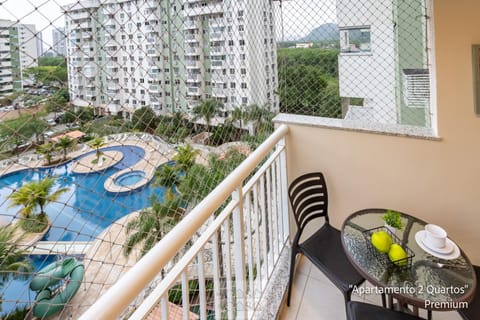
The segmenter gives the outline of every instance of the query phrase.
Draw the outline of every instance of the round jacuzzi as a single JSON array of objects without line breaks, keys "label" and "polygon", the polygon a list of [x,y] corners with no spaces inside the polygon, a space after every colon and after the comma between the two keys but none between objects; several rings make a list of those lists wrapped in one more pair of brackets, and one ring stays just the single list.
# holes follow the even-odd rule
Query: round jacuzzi
[{"label": "round jacuzzi", "polygon": [[131,186],[139,182],[143,179],[145,178],[145,172],[143,171],[138,170],[136,171],[132,171],[124,173],[115,178],[114,183],[115,184],[119,186]]}]

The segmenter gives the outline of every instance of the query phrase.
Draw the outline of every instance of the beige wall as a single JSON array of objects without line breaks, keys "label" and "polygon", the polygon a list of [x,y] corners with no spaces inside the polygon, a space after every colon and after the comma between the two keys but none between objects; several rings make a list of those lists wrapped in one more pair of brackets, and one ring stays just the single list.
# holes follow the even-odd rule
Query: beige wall
[{"label": "beige wall", "polygon": [[441,141],[436,141],[295,125],[291,125],[288,139],[288,174],[290,180],[305,172],[320,170],[325,173],[329,189],[330,205],[329,209],[333,224],[338,227],[349,214],[359,209],[371,207],[382,207],[400,210],[445,227],[450,235],[466,252],[475,264],[480,264],[480,154],[480,118],[473,113],[473,103],[471,45],[480,42],[480,1],[468,0],[434,0],[434,11],[437,72],[438,128]]}]

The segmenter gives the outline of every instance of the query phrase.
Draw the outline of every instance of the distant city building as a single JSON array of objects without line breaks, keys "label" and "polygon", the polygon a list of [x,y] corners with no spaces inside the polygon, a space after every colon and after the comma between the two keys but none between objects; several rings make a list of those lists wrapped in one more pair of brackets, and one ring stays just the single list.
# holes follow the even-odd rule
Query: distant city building
[{"label": "distant city building", "polygon": [[43,38],[42,33],[40,30],[37,34],[36,32],[37,49],[37,57],[38,57],[42,56],[43,52]]},{"label": "distant city building", "polygon": [[54,52],[55,52],[57,56],[66,56],[67,54],[67,46],[66,48],[67,42],[65,32],[65,28],[54,28],[52,31],[52,42],[53,40],[52,48]]},{"label": "distant city building", "polygon": [[87,0],[64,6],[67,41],[68,70],[71,101],[77,105],[94,105],[98,111],[111,114],[130,113],[143,106],[150,106],[158,114],[178,111],[189,112],[203,100],[211,98],[224,102],[224,116],[235,107],[252,104],[265,105],[275,111],[279,108],[274,92],[277,86],[276,44],[275,40],[272,2],[266,1],[250,1],[220,2],[215,0],[189,1],[180,0],[108,1]]},{"label": "distant city building", "polygon": [[16,91],[22,90],[24,85],[28,85],[32,83],[25,77],[23,77],[23,71],[27,68],[33,67],[38,65],[37,61],[38,57],[37,36],[34,25],[19,24],[12,21],[0,19],[0,96],[8,95]]},{"label": "distant city building", "polygon": [[313,42],[308,42],[304,43],[296,43],[295,48],[312,48],[313,46]]}]

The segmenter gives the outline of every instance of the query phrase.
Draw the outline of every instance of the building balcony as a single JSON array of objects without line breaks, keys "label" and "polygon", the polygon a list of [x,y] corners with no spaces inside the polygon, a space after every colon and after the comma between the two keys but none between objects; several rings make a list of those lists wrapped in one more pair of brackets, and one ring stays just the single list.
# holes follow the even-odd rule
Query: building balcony
[{"label": "building balcony", "polygon": [[198,29],[198,22],[196,21],[190,20],[186,20],[184,23],[184,30],[191,30]]},{"label": "building balcony", "polygon": [[185,50],[185,55],[188,56],[195,56],[201,54],[201,49],[196,47],[187,47]]},{"label": "building balcony", "polygon": [[159,93],[161,89],[162,88],[158,85],[150,85],[149,88],[149,92],[152,93]]},{"label": "building balcony", "polygon": [[201,62],[197,60],[187,60],[185,63],[187,69],[199,69],[201,66]]},{"label": "building balcony", "polygon": [[221,55],[225,55],[225,48],[222,46],[216,46],[214,47],[210,47],[210,55],[216,55],[214,56]]},{"label": "building balcony", "polygon": [[150,57],[155,57],[160,55],[159,51],[156,49],[148,49],[147,52],[147,56]]},{"label": "building balcony", "polygon": [[201,78],[201,75],[199,74],[194,74],[188,73],[187,76],[187,82],[200,82]]},{"label": "building balcony", "polygon": [[[211,282],[210,290],[201,284],[194,289],[200,296],[198,305],[200,317],[208,312],[224,318],[264,319],[276,314],[279,319],[345,319],[344,299],[339,290],[304,257],[300,257],[297,264],[290,308],[285,305],[282,298],[286,288],[289,258],[289,240],[292,235],[286,191],[289,182],[304,172],[322,170],[336,193],[329,200],[330,223],[339,229],[349,214],[372,203],[390,203],[394,206],[404,206],[408,212],[417,212],[424,219],[440,218],[437,213],[448,200],[426,205],[424,200],[413,197],[418,190],[412,190],[411,179],[441,193],[443,188],[434,186],[439,182],[417,166],[417,161],[438,148],[438,141],[364,131],[340,129],[332,119],[279,114],[274,120],[278,128],[262,145],[188,215],[191,219],[184,219],[96,302],[80,319],[95,317],[115,318],[127,313],[134,319],[151,319],[160,314],[173,318],[173,312],[190,317],[188,280],[198,279],[200,283]],[[365,148],[396,155],[396,161],[371,161],[372,153],[365,153]],[[172,285],[183,298],[184,303],[173,309],[167,301]],[[434,319],[460,320],[457,312],[434,312]],[[380,304],[380,295],[354,296],[352,300]],[[193,236],[195,240],[185,253],[175,259],[177,254]],[[475,202],[476,195],[466,196],[459,190],[456,195]],[[472,255],[475,250],[475,243],[464,245]],[[153,288],[147,297],[143,298],[143,288]],[[380,173],[387,172],[396,176],[394,185],[390,177]],[[358,181],[368,181],[368,188],[358,185]],[[188,100],[187,107],[193,107],[197,101]],[[149,275],[163,273],[162,280]],[[344,155],[345,145],[349,146],[349,156]],[[272,299],[270,290],[275,290],[277,298]],[[450,222],[450,228],[455,233],[455,222]],[[462,228],[453,236],[461,238]],[[213,215],[217,207],[223,207],[222,211]],[[448,167],[452,159],[441,164]],[[448,226],[449,222],[445,219],[441,225]],[[357,165],[352,165],[352,153]],[[428,206],[434,206],[429,214]],[[477,165],[472,160],[470,167]]]},{"label": "building balcony", "polygon": [[185,41],[188,42],[197,42],[201,41],[201,35],[196,33],[195,34],[189,33],[188,32],[185,36]]},{"label": "building balcony", "polygon": [[223,69],[224,67],[224,61],[222,60],[211,60],[211,68],[214,69]]},{"label": "building balcony", "polygon": [[187,90],[187,96],[200,96],[201,94],[200,89],[199,87],[189,86]]},{"label": "building balcony", "polygon": [[228,96],[227,95],[228,89],[222,88],[215,88],[215,86],[212,90],[212,96],[220,98],[224,98]]}]

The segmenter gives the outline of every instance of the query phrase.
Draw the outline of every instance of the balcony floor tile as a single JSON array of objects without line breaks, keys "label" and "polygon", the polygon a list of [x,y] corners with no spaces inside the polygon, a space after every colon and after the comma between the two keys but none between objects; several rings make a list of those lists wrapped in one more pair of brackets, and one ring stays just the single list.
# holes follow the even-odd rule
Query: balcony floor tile
[{"label": "balcony floor tile", "polygon": [[[290,307],[283,305],[282,309],[279,315],[279,320],[299,320],[316,319],[321,320],[325,319],[332,320],[341,320],[346,319],[343,295],[317,268],[313,266],[309,260],[302,256],[297,259],[296,273],[292,290],[291,303]],[[462,319],[456,311],[448,312],[433,312],[433,320],[460,320]],[[352,295],[352,300],[381,305],[381,299],[380,295],[366,295],[360,296],[356,295]],[[426,319],[426,312],[420,309],[420,316]],[[374,286],[370,283],[366,282],[361,286]]]}]

